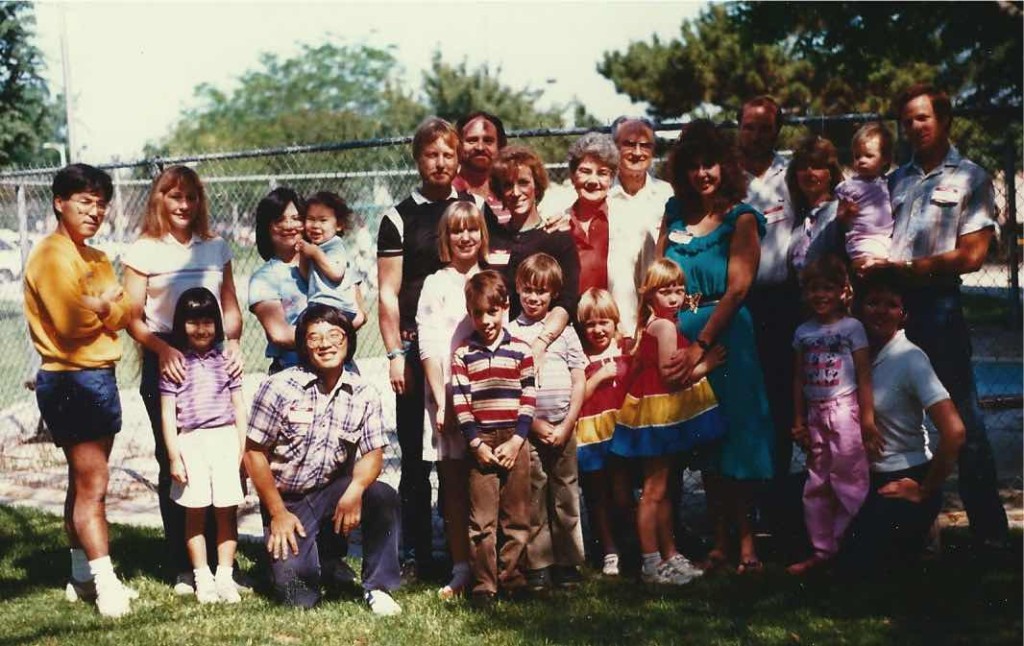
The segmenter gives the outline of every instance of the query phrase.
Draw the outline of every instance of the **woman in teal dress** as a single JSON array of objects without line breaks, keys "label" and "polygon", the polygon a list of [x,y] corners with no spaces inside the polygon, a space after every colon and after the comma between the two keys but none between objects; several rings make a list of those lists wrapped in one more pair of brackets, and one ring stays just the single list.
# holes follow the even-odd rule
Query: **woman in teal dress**
[{"label": "woman in teal dress", "polygon": [[708,566],[714,568],[727,564],[729,525],[734,522],[739,541],[739,573],[761,570],[749,518],[753,484],[772,477],[773,430],[750,315],[743,302],[756,274],[760,255],[760,238],[765,232],[764,216],[742,201],[746,191],[746,182],[732,141],[708,121],[699,120],[685,126],[669,157],[669,174],[676,195],[667,202],[658,251],[683,267],[689,295],[700,295],[696,305],[679,313],[679,330],[693,343],[675,357],[679,378],[684,381],[709,347],[717,343],[726,347],[727,361],[708,376],[726,419],[727,433],[721,445],[719,461],[704,471],[705,488],[715,528],[715,544],[708,556]]}]

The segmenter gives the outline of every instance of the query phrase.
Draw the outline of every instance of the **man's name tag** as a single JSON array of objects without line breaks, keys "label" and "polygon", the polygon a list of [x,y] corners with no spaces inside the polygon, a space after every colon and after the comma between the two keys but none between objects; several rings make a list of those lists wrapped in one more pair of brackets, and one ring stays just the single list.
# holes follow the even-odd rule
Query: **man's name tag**
[{"label": "man's name tag", "polygon": [[294,425],[311,424],[313,421],[314,413],[312,409],[303,409],[293,408],[288,411],[287,416],[288,422]]},{"label": "man's name tag", "polygon": [[510,250],[492,250],[488,255],[487,260],[488,264],[492,266],[507,266],[510,260]]},{"label": "man's name tag", "polygon": [[932,192],[932,202],[939,205],[951,205],[958,204],[960,200],[960,190],[958,187],[944,186],[939,186]]}]

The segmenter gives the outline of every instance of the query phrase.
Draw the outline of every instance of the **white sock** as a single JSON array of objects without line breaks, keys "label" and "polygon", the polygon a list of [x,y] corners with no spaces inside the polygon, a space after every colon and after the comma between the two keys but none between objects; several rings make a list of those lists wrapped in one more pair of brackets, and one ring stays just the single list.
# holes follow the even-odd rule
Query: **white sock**
[{"label": "white sock", "polygon": [[205,565],[201,567],[193,570],[197,588],[200,582],[213,582],[213,575],[208,566]]},{"label": "white sock", "polygon": [[99,588],[108,583],[117,581],[112,562],[109,556],[105,556],[89,561],[88,563],[92,576],[95,580]]},{"label": "white sock", "polygon": [[655,552],[651,553],[642,554],[642,567],[644,571],[650,572],[654,572],[661,562],[661,556],[659,552]]},{"label": "white sock", "polygon": [[77,548],[70,548],[71,564],[71,578],[78,582],[86,582],[92,580],[93,577],[87,557],[83,549]]},{"label": "white sock", "polygon": [[233,581],[233,566],[226,566],[218,565],[216,571],[216,579],[222,581]]}]

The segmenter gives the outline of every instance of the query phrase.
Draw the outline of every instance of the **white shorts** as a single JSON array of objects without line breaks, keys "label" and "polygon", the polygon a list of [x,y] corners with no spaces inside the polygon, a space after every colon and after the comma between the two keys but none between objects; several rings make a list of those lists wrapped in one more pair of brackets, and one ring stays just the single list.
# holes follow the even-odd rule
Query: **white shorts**
[{"label": "white shorts", "polygon": [[237,427],[233,425],[180,432],[178,436],[179,449],[186,471],[187,483],[183,485],[172,480],[170,496],[173,501],[186,508],[225,507],[238,506],[243,500],[239,462],[240,448]]}]

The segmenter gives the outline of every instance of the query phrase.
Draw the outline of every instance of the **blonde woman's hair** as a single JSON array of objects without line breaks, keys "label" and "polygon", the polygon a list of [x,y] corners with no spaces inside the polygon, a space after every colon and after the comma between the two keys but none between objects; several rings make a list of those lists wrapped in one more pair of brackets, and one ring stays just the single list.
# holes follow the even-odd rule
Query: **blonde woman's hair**
[{"label": "blonde woman's hair", "polygon": [[478,263],[486,260],[489,250],[489,237],[487,227],[482,212],[473,202],[460,200],[452,203],[445,210],[438,224],[438,245],[439,259],[444,263],[451,263],[452,257],[450,238],[450,234],[459,232],[476,227],[480,232],[481,242],[477,257]]},{"label": "blonde woman's hair", "polygon": [[[664,287],[679,285],[685,285],[685,275],[678,264],[667,258],[658,258],[647,269],[642,286],[639,291],[639,304],[636,333],[638,338],[653,314],[653,308],[650,303],[656,291]],[[638,342],[634,347],[639,346]]]},{"label": "blonde woman's hair", "polygon": [[203,239],[215,238],[210,226],[207,196],[203,185],[197,173],[191,168],[181,165],[174,165],[165,169],[155,178],[151,187],[140,233],[141,237],[163,238],[170,230],[163,197],[176,188],[194,189],[199,199],[191,224],[191,231]]}]

